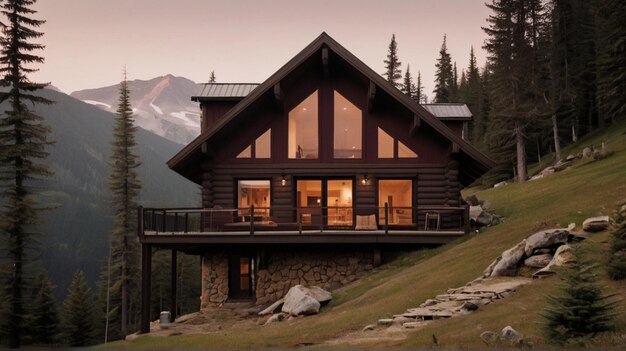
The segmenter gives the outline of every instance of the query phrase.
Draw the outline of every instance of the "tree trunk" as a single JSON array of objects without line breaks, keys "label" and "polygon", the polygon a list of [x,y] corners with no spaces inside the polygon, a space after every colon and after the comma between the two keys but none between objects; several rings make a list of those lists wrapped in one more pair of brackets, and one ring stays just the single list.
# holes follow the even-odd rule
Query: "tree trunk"
[{"label": "tree trunk", "polygon": [[553,134],[555,150],[555,155],[556,161],[561,160],[561,153],[560,142],[558,132],[558,126],[556,113],[552,113],[552,122]]},{"label": "tree trunk", "polygon": [[[122,282],[121,291],[121,305],[120,332],[122,340],[125,340],[127,333],[128,304],[128,264],[126,244],[125,247],[122,260],[122,271],[121,278]],[[123,240],[126,241],[126,239]]]},{"label": "tree trunk", "polygon": [[517,122],[515,128],[516,141],[516,145],[517,153],[516,151],[517,161],[517,182],[525,182],[527,178],[526,160],[525,145],[525,139],[521,128]]}]

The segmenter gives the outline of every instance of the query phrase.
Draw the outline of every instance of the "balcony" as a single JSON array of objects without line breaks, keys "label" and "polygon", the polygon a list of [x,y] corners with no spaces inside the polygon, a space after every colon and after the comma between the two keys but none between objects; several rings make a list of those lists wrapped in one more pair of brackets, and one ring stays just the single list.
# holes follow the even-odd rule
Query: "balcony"
[{"label": "balcony", "polygon": [[220,245],[239,244],[417,244],[443,244],[462,236],[469,231],[469,213],[467,207],[435,206],[389,207],[386,203],[384,207],[365,206],[361,207],[288,207],[280,206],[227,209],[217,208],[208,209],[194,208],[139,208],[139,235],[141,243],[150,244],[216,244]]}]

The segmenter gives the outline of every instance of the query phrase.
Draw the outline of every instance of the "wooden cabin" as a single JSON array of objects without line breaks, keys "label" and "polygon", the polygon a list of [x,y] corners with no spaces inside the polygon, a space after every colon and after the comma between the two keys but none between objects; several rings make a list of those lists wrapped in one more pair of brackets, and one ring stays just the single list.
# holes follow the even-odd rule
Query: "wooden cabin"
[{"label": "wooden cabin", "polygon": [[331,290],[350,282],[380,263],[386,251],[418,245],[446,243],[468,233],[468,208],[461,198],[460,190],[482,175],[492,166],[492,162],[464,139],[464,126],[472,115],[464,104],[433,104],[421,106],[400,91],[326,34],[322,34],[262,84],[209,83],[202,85],[199,94],[191,98],[200,103],[202,113],[201,134],[167,163],[172,170],[202,186],[202,208],[193,209],[139,208],[139,235],[143,250],[143,304],[142,331],[147,332],[152,317],[147,305],[150,300],[150,262],[152,247],[171,249],[174,260],[177,250],[202,256],[202,306],[217,305],[232,300],[250,300],[262,305],[280,299],[294,284],[317,285]]}]

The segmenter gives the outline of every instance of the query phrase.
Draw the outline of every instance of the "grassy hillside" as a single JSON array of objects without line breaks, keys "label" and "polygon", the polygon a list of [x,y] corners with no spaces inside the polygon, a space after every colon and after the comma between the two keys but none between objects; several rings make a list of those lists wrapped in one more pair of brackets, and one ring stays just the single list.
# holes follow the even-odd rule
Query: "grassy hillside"
[{"label": "grassy hillside", "polygon": [[[475,193],[481,198],[488,200],[495,211],[505,217],[504,222],[441,248],[410,253],[370,274],[361,280],[334,292],[335,299],[321,314],[265,326],[257,326],[253,323],[232,329],[228,326],[233,322],[225,319],[222,331],[204,334],[164,337],[142,336],[131,342],[119,342],[106,346],[114,348],[152,349],[165,348],[218,348],[283,347],[312,344],[325,349],[325,342],[359,330],[378,319],[399,313],[451,288],[460,286],[479,276],[487,265],[502,252],[540,228],[559,224],[565,226],[572,221],[581,224],[586,217],[610,213],[618,203],[626,200],[626,123],[622,123],[603,134],[591,135],[580,141],[578,145],[564,149],[564,154],[574,153],[589,145],[598,145],[605,140],[614,154],[603,160],[591,162],[580,160],[575,166],[541,180],[486,190],[468,189],[466,194]],[[435,321],[422,329],[410,332],[404,340],[385,339],[358,346],[413,348],[431,347],[433,333],[443,348],[485,347],[478,335],[485,330],[498,331],[508,324],[529,336],[535,346],[546,346],[546,342],[542,337],[540,312],[545,306],[544,294],[555,292],[559,277],[553,277],[533,282],[505,300],[488,305],[469,315],[446,320]],[[618,330],[614,333],[599,336],[588,344],[596,347],[626,344],[626,282],[612,282],[603,277],[602,284],[607,292],[618,292],[622,299],[619,305]],[[587,256],[601,263],[605,260],[609,233],[597,233],[582,244]]]}]

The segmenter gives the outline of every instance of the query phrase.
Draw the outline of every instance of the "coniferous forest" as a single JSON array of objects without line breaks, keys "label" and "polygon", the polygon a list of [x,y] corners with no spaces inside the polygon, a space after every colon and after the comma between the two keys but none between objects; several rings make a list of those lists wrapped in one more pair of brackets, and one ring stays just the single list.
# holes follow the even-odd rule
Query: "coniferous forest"
[{"label": "coniferous forest", "polygon": [[[486,5],[491,12],[483,29],[487,38],[481,47],[470,47],[465,57],[451,57],[445,32],[435,61],[436,73],[433,92],[425,92],[419,67],[409,65],[403,70],[399,48],[403,45],[393,33],[386,52],[384,78],[418,103],[466,103],[474,118],[465,131],[466,139],[496,161],[496,166],[478,182],[487,187],[505,179],[528,180],[528,165],[554,153],[556,160],[562,159],[561,148],[592,132],[606,128],[626,117],[626,2],[622,0],[493,0]],[[118,113],[111,139],[110,184],[113,231],[109,239],[109,261],[102,266],[99,282],[90,287],[82,271],[67,272],[74,277],[63,301],[55,301],[54,286],[39,263],[40,239],[45,233],[42,213],[53,209],[37,197],[53,174],[44,163],[51,143],[45,114],[35,114],[33,106],[55,103],[36,94],[48,84],[32,82],[29,77],[44,63],[45,47],[37,42],[45,34],[41,28],[45,22],[33,8],[36,0],[0,0],[2,34],[0,40],[0,99],[8,108],[0,113],[0,288],[0,342],[14,348],[24,345],[60,345],[83,346],[119,339],[137,331],[139,323],[139,247],[136,235],[136,210],[142,183],[137,171],[142,166],[137,154],[132,113],[125,76],[121,83]],[[152,315],[175,307],[179,315],[197,310],[200,275],[197,257],[181,255],[176,258],[179,286],[177,306],[169,306],[170,257],[167,252],[155,252],[152,272]],[[487,63],[480,68],[475,57],[478,50],[487,52]],[[620,263],[613,263],[611,275],[623,277]],[[620,214],[623,234],[623,208]],[[212,71],[210,81],[216,81]]]}]

